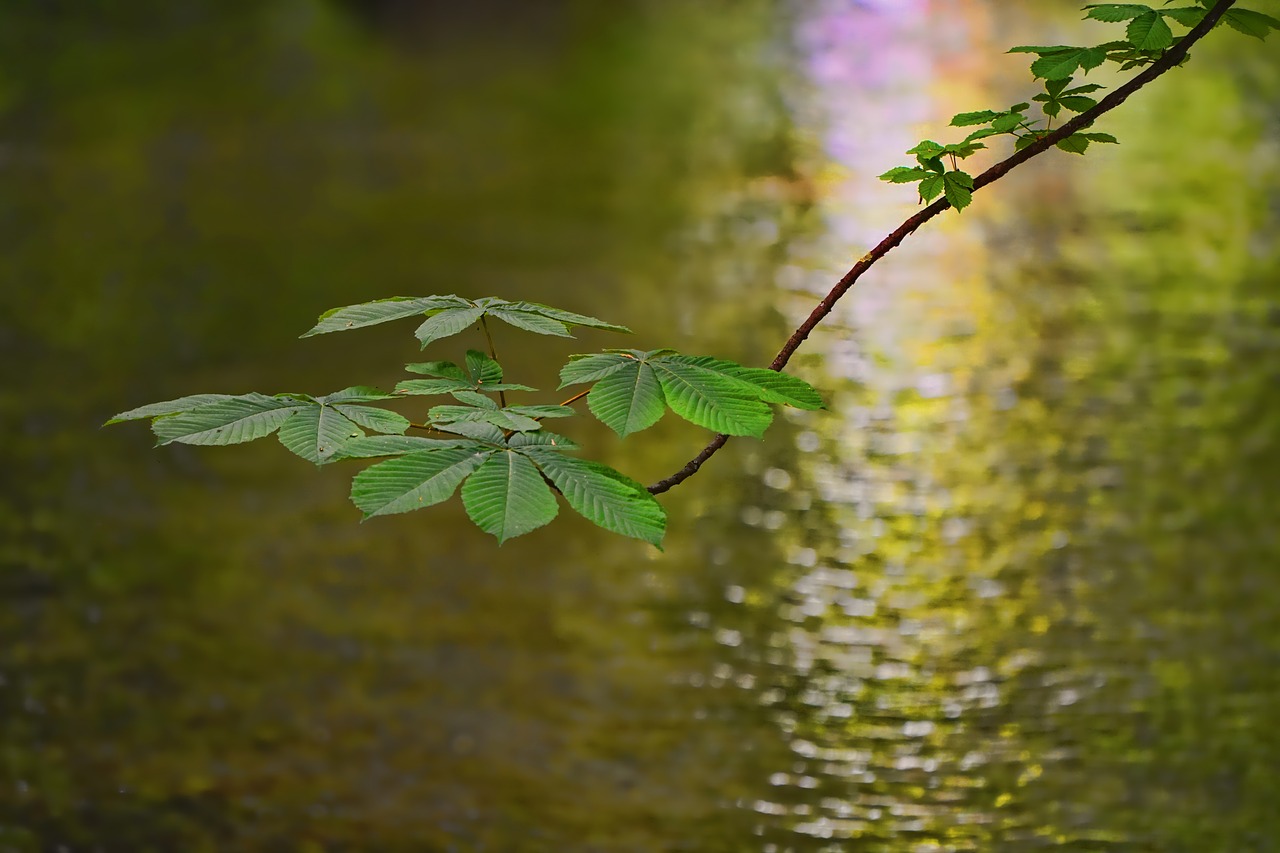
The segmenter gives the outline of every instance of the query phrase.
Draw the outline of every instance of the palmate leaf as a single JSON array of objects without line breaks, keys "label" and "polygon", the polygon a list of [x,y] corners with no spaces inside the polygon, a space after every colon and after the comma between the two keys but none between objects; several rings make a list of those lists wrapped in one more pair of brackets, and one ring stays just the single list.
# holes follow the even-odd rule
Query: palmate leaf
[{"label": "palmate leaf", "polygon": [[332,406],[348,418],[363,427],[377,433],[398,435],[404,433],[411,425],[409,420],[398,413],[383,409],[356,405],[337,404]]},{"label": "palmate leaf", "polygon": [[527,446],[521,452],[533,461],[562,494],[573,509],[597,525],[613,532],[645,541],[660,547],[667,521],[665,510],[642,485],[631,480],[608,466],[567,456],[557,450],[543,446]]},{"label": "palmate leaf", "polygon": [[487,297],[471,300],[454,295],[420,297],[397,297],[333,309],[322,315],[316,325],[302,337],[347,330],[409,317],[426,315],[427,319],[421,323],[415,333],[424,348],[429,343],[460,333],[488,315],[523,330],[546,335],[572,337],[568,329],[578,326],[618,332],[630,332],[628,328],[588,316],[532,302],[506,300],[495,297]]},{"label": "palmate leaf", "polygon": [[295,413],[313,404],[309,401],[291,397],[272,397],[254,393],[213,402],[190,410],[157,418],[152,423],[152,430],[160,440],[160,445],[176,442],[195,445],[227,445],[251,441],[271,434]]},{"label": "palmate leaf", "polygon": [[553,494],[530,459],[516,451],[494,451],[462,486],[462,499],[469,517],[483,530],[497,537],[499,544],[549,523],[558,514],[558,505]]},{"label": "palmate leaf", "polygon": [[352,484],[351,499],[367,518],[405,512],[442,502],[450,497],[465,478],[481,466],[489,454],[497,451],[478,442],[469,445],[417,451],[372,466],[356,475]]}]

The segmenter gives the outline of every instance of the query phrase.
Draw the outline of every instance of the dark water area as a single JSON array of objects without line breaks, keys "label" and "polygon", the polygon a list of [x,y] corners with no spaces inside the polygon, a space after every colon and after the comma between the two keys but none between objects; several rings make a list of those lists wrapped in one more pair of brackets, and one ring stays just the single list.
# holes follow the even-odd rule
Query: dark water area
[{"label": "dark water area", "polygon": [[[921,231],[863,281],[792,363],[830,401],[827,412],[784,412],[763,441],[738,440],[664,500],[672,520],[662,553],[568,517],[501,547],[469,524],[459,502],[363,524],[347,498],[354,463],[316,468],[266,441],[235,448],[162,447],[139,424],[98,429],[117,410],[198,391],[326,392],[358,383],[391,387],[420,353],[407,325],[296,341],[323,309],[386,296],[449,293],[542,301],[632,326],[633,339],[582,329],[578,341],[499,334],[508,379],[550,389],[565,355],[611,346],[672,347],[762,364],[847,266],[914,210],[909,190],[874,180],[922,136],[940,137],[952,112],[1023,101],[1034,91],[1010,45],[1107,39],[1066,2],[1020,10],[980,0],[581,3],[181,2],[10,4],[0,44],[0,851],[1018,851],[1274,851],[1280,832],[1280,677],[1280,60],[1274,47],[1225,30],[1099,125],[1123,143],[1080,157],[1052,151]],[[675,471],[709,436],[670,417],[624,443],[591,420],[564,427],[590,454],[647,483]],[[464,336],[437,344],[430,358],[455,358],[480,343]]]}]

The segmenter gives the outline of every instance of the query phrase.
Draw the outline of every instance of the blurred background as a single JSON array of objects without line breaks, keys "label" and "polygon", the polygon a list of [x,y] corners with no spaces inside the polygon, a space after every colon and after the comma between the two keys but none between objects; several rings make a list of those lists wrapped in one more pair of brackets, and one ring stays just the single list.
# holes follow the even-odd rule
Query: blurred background
[{"label": "blurred background", "polygon": [[[268,441],[236,448],[162,448],[140,424],[98,429],[114,412],[192,392],[327,392],[356,383],[392,386],[419,354],[410,323],[298,341],[323,309],[381,297],[441,293],[533,299],[632,326],[631,340],[585,330],[577,342],[500,332],[509,380],[551,389],[563,356],[609,346],[670,347],[763,365],[839,274],[916,208],[911,189],[875,180],[922,137],[953,141],[950,114],[1026,101],[1036,90],[1013,44],[1098,43],[1115,28],[1081,20],[1077,2],[973,0],[474,0],[139,0],[131,2],[11,2],[0,36],[0,851],[712,851],[1273,850],[1280,833],[1280,679],[1280,51],[1223,27],[1191,59],[1098,124],[1123,142],[1080,157],[1053,150],[929,225],[869,274],[791,363],[830,400],[829,412],[782,414],[764,441],[738,440],[664,500],[672,519],[663,553],[568,517],[501,548],[467,522],[459,503],[363,524],[345,496],[355,464],[314,468]],[[591,454],[648,483],[674,471],[710,437],[673,417],[624,444],[590,420],[564,426]],[[480,344],[462,335],[432,350],[443,359]]]}]

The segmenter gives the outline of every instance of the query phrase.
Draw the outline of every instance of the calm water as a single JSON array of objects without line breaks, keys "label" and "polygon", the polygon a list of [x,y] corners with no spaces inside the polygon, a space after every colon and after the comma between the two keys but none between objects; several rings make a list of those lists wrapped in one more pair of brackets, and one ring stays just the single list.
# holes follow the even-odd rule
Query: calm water
[{"label": "calm water", "polygon": [[[664,554],[566,518],[500,549],[467,522],[459,504],[362,525],[346,497],[352,467],[316,469],[273,446],[155,449],[142,427],[97,428],[112,412],[191,391],[327,391],[359,382],[391,386],[418,351],[407,326],[295,341],[324,308],[388,295],[445,292],[537,299],[632,325],[636,343],[764,362],[839,273],[914,209],[909,191],[874,181],[922,136],[940,136],[950,113],[1025,99],[1025,61],[1000,54],[1009,44],[1087,40],[1073,3],[1047,2],[1015,15],[995,0],[572,3],[169,2],[12,8],[0,33],[0,464],[0,851],[945,851],[1032,850],[1270,851],[1278,848],[1280,662],[1280,65],[1274,48],[1226,31],[1104,123],[1124,144],[1080,158],[1055,151],[919,233],[869,277],[792,362],[830,401],[829,412],[785,415],[764,442],[737,441],[665,501],[673,519]],[[593,454],[648,482],[672,472],[708,438],[671,418],[624,445],[586,420],[570,430]],[[564,355],[618,343],[590,332],[579,341],[499,339],[512,379],[546,387]]]}]

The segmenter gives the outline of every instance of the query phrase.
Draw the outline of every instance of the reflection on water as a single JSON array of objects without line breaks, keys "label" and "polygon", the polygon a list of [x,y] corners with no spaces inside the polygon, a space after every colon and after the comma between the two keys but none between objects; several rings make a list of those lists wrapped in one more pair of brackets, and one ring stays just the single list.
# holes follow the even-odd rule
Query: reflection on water
[{"label": "reflection on water", "polygon": [[[110,411],[189,390],[324,389],[400,378],[389,365],[419,357],[405,330],[290,343],[320,309],[379,296],[437,290],[540,299],[633,325],[638,341],[764,362],[825,286],[913,208],[907,190],[873,180],[951,111],[1019,99],[1023,64],[997,54],[1005,44],[1074,37],[1074,3],[1018,14],[979,0],[786,4],[525,4],[500,28],[476,12],[408,11],[394,3],[188,3],[23,13],[0,39],[4,193],[0,201],[0,416],[8,427],[0,463],[0,850],[1024,850],[1266,850],[1279,831],[1271,802],[1280,745],[1269,715],[1277,700],[1278,428],[1275,105],[1280,89],[1274,51],[1228,36],[1107,121],[1120,149],[1028,167],[921,234],[877,269],[800,352],[796,368],[828,394],[830,412],[787,414],[766,443],[736,442],[667,500],[674,522],[662,555],[565,520],[501,549],[465,523],[459,506],[359,526],[345,498],[349,470],[315,470],[272,448],[151,450],[142,431],[93,432]],[[669,474],[706,436],[666,421],[625,447],[586,425],[574,436],[641,480]],[[499,340],[513,380],[537,385],[536,364],[614,340],[527,341]]]},{"label": "reflection on water", "polygon": [[[770,792],[741,805],[758,813],[766,850],[823,848],[885,850],[1092,849],[1267,849],[1277,830],[1271,799],[1280,744],[1267,712],[1277,686],[1266,673],[1280,643],[1273,616],[1280,605],[1280,518],[1274,509],[1277,469],[1275,367],[1257,359],[1278,345],[1276,273],[1274,185],[1249,186],[1249,162],[1277,163],[1261,127],[1274,110],[1242,95],[1228,65],[1149,94],[1157,117],[1194,97],[1178,140],[1133,113],[1113,119],[1127,153],[1101,156],[1069,184],[1051,165],[1002,185],[970,213],[888,263],[810,343],[834,389],[831,415],[804,419],[791,469],[761,465],[761,500],[742,511],[742,523],[774,531],[791,568],[763,587],[730,582],[723,593],[737,608],[709,626],[754,674],[753,690],[789,742],[790,756],[769,775]],[[866,58],[882,42],[903,76],[954,66],[955,39],[904,38],[919,22],[909,10],[870,10],[818,3],[806,29],[815,97],[834,114],[822,147],[858,188],[832,187],[824,242],[840,253],[897,223],[885,203],[869,208],[865,173],[900,158],[867,155],[884,141],[903,151],[921,119]],[[1196,135],[1228,137],[1252,153],[1205,163]],[[832,277],[806,257],[787,276],[798,290]],[[775,612],[783,622],[748,642],[738,622]],[[1169,159],[1139,187],[1132,177],[1152,150]],[[1260,56],[1256,74],[1277,94],[1274,58]],[[978,97],[997,106],[1007,93],[988,91]]]}]

